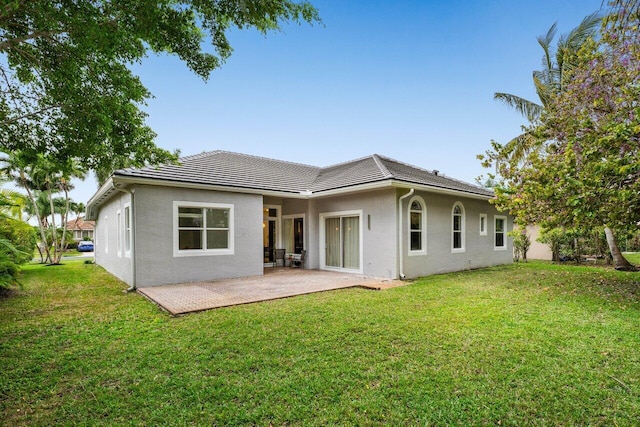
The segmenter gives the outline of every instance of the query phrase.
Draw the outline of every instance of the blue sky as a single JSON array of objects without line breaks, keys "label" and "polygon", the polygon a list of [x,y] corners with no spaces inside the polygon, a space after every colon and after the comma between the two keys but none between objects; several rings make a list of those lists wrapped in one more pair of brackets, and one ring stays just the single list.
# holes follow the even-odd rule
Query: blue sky
[{"label": "blue sky", "polygon": [[[492,138],[503,143],[519,133],[525,121],[516,113],[492,99],[494,91],[508,92],[536,100],[530,72],[541,67],[542,51],[535,40],[557,20],[560,35],[575,27],[587,15],[601,8],[602,0],[399,1],[311,0],[318,9],[324,24],[286,24],[281,32],[262,35],[252,30],[233,30],[229,36],[235,54],[205,82],[193,74],[178,59],[168,56],[150,57],[134,68],[155,98],[147,103],[148,123],[158,135],[156,144],[169,150],[180,149],[184,155],[219,149],[321,166],[325,166],[377,153],[470,182],[486,172],[475,157],[489,148]],[[86,202],[98,187],[94,179],[76,183],[73,200]]]}]

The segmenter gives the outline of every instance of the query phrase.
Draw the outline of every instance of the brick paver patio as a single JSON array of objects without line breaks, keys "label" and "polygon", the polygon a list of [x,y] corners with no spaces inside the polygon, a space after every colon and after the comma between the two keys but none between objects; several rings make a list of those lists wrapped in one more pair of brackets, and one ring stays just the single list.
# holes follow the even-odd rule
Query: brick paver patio
[{"label": "brick paver patio", "polygon": [[210,309],[282,298],[311,293],[354,287],[363,287],[371,289],[384,289],[402,285],[406,283],[401,281],[368,277],[367,276],[325,271],[282,268],[265,268],[265,274],[261,276],[203,282],[190,283],[139,288],[138,292],[154,302],[174,315]]}]

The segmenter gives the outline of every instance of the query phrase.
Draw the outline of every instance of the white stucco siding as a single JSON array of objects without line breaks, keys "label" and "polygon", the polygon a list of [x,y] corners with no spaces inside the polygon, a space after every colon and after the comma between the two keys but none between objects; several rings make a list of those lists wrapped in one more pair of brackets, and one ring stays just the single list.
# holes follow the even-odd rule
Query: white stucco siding
[{"label": "white stucco siding", "polygon": [[[263,274],[262,241],[262,196],[223,192],[147,186],[137,186],[135,190],[136,240],[136,273],[138,287],[258,275]],[[214,203],[233,206],[233,254],[217,254],[194,256],[174,256],[174,202]]]},{"label": "white stucco siding", "polygon": [[[422,192],[415,192],[425,201],[426,209],[426,248],[426,254],[420,255],[408,256],[409,243],[408,224],[408,199],[403,202],[403,241],[402,254],[404,262],[404,275],[409,278],[454,271],[504,264],[512,262],[512,239],[505,234],[513,229],[512,217],[499,213],[488,201]],[[455,203],[460,203],[464,209],[463,236],[463,249],[454,250],[452,242],[453,224],[452,214]],[[495,216],[506,217],[506,228],[504,237],[506,241],[506,248],[495,249]],[[486,214],[486,234],[482,235],[480,231],[480,214]],[[398,196],[406,193],[401,191]]]},{"label": "white stucco siding", "polygon": [[320,214],[332,212],[361,211],[362,247],[362,259],[360,260],[363,274],[370,276],[393,278],[398,277],[396,252],[397,230],[396,193],[394,189],[389,189],[314,200],[311,206],[309,217],[315,222],[312,232],[311,240],[315,246],[309,246],[314,248],[312,263],[316,268],[322,268],[320,261],[320,246],[323,239],[319,234],[321,228],[318,222]]},{"label": "white stucco siding", "polygon": [[[130,205],[130,195],[125,193],[115,193],[117,194],[101,207],[99,215],[96,221],[94,236],[94,248],[95,262],[115,276],[126,283],[131,285],[133,277],[132,274],[132,261],[131,254],[125,253],[124,246],[123,232],[125,207]],[[120,220],[120,226],[117,225]],[[118,245],[119,238],[121,239]]]}]

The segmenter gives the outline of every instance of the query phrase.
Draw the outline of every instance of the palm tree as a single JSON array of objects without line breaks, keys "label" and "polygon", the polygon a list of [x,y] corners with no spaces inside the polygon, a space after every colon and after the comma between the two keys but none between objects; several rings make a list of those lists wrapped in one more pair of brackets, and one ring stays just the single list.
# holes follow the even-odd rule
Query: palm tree
[{"label": "palm tree", "polygon": [[[557,23],[553,24],[544,36],[537,37],[538,44],[543,48],[542,69],[533,71],[533,82],[540,102],[536,102],[511,94],[498,92],[494,94],[494,99],[500,101],[517,111],[531,123],[538,120],[551,98],[564,90],[568,72],[576,65],[577,52],[588,40],[596,38],[602,21],[602,17],[599,11],[585,17],[579,25],[567,34],[560,37],[554,50],[551,45],[557,34]],[[525,160],[528,153],[541,147],[541,143],[527,131],[508,142],[505,146],[503,152],[509,158],[505,159],[518,163]]]},{"label": "palm tree", "polygon": [[[0,159],[4,173],[13,178],[19,186],[25,189],[29,198],[31,207],[39,225],[41,241],[44,245],[47,259],[54,263],[59,263],[61,258],[65,239],[66,224],[63,225],[63,232],[59,242],[57,232],[48,233],[52,236],[52,243],[55,256],[51,257],[46,230],[48,228],[57,229],[55,213],[60,213],[65,223],[70,201],[69,197],[70,183],[71,178],[84,178],[86,172],[84,168],[79,167],[74,160],[61,160],[47,157],[43,154],[15,151]],[[59,201],[52,195],[62,191],[66,196]],[[45,199],[47,203],[42,203]]]},{"label": "palm tree", "polygon": [[[502,102],[514,109],[527,119],[531,123],[535,123],[539,118],[553,97],[564,92],[569,72],[577,65],[577,54],[580,48],[587,42],[596,38],[603,19],[599,11],[585,17],[579,25],[566,35],[560,37],[556,49],[552,50],[551,45],[556,36],[557,24],[553,24],[544,36],[540,36],[536,39],[544,52],[542,65],[544,69],[533,71],[533,81],[539,99],[538,103],[508,93],[494,93],[494,99]],[[541,149],[544,143],[527,131],[508,142],[501,150],[499,160],[516,164],[521,164],[526,162],[528,154]],[[611,229],[605,225],[605,232],[612,256],[617,269],[629,269],[633,267],[622,255],[618,247]],[[618,0],[619,3],[631,3],[638,11],[638,0]]]},{"label": "palm tree", "polygon": [[0,158],[0,162],[2,171],[5,175],[14,179],[17,185],[25,189],[29,199],[38,223],[40,234],[40,238],[47,256],[47,259],[51,259],[48,245],[46,244],[47,240],[44,224],[46,223],[46,217],[42,216],[39,203],[36,202],[36,195],[33,190],[38,189],[33,177],[37,157],[29,153],[18,151],[13,151]]}]

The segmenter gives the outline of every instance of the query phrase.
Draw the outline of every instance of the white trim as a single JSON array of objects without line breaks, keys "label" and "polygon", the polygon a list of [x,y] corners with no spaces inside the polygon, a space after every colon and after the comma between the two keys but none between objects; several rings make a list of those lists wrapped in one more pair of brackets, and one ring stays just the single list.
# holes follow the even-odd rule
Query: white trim
[{"label": "white trim", "polygon": [[[314,192],[304,192],[265,190],[260,189],[207,184],[194,183],[147,178],[118,176],[113,176],[114,185],[143,184],[170,187],[215,190],[239,193],[252,194],[258,194],[268,196],[275,196],[300,199],[305,199],[318,198],[340,194],[345,194],[370,190],[394,187],[397,188],[413,188],[434,193],[461,196],[467,198],[486,200],[494,199],[494,195],[486,195],[460,190],[444,188],[427,184],[409,183],[397,180],[391,179],[376,182]],[[97,193],[89,202],[93,204],[97,203],[99,198]],[[107,193],[110,188],[105,188],[101,193]],[[101,198],[105,196],[100,193]]]},{"label": "white trim", "polygon": [[[487,236],[487,230],[488,226],[487,221],[488,221],[487,214],[485,213],[480,213],[479,216],[479,232],[480,236]],[[484,218],[484,223],[483,221]]]},{"label": "white trim", "polygon": [[[427,254],[427,212],[425,200],[420,196],[414,196],[408,201],[407,218],[407,236],[408,234],[407,250],[408,256],[423,256]],[[411,232],[412,234],[411,225],[411,206],[414,201],[417,201],[421,206],[421,231],[421,250],[411,250]]]},{"label": "white trim", "polygon": [[123,250],[123,246],[122,237],[123,239],[122,230],[122,214],[121,209],[117,209],[116,212],[116,251],[118,257],[122,257]]},{"label": "white trim", "polygon": [[[494,215],[494,251],[502,251],[507,250],[507,240],[508,232],[507,228],[508,228],[507,216],[501,215]],[[503,234],[503,240],[504,246],[496,246],[496,239],[497,233],[496,222],[499,218],[504,221],[504,228],[502,232]]]},{"label": "white trim", "polygon": [[[264,204],[263,207],[263,222],[266,218],[271,219],[275,219],[276,223],[276,231],[275,235],[276,239],[275,246],[277,248],[281,247],[282,243],[282,224],[281,217],[282,205],[268,205]],[[264,209],[276,209],[277,212],[275,217],[266,217],[264,214]]]},{"label": "white trim", "polygon": [[[364,262],[363,257],[363,230],[363,210],[350,210],[346,211],[326,212],[319,214],[319,249],[320,269],[324,270],[337,271],[362,274]],[[350,269],[326,266],[326,258],[325,253],[326,245],[325,222],[326,218],[333,218],[352,217],[357,215],[359,219],[359,269]]]},{"label": "white trim", "polygon": [[[306,215],[305,213],[302,213],[298,214],[292,214],[282,215],[281,218],[282,222],[284,222],[284,220],[290,219],[294,220],[298,218],[302,218],[303,222],[303,249],[306,250],[307,248],[307,241],[306,236],[307,226]],[[284,225],[282,226],[283,240],[283,246],[284,244]]]},{"label": "white trim", "polygon": [[[123,207],[124,208],[123,223],[124,243],[123,248],[125,257],[130,258],[132,253],[131,249],[132,245],[132,217],[131,202],[126,202]],[[127,233],[127,216],[129,221],[129,229]],[[127,238],[128,236],[129,246],[127,250]],[[128,210],[128,215],[126,214]]]},{"label": "white trim", "polygon": [[[465,246],[466,240],[465,236],[466,228],[465,224],[466,222],[466,214],[464,206],[460,201],[456,201],[453,205],[451,212],[451,253],[464,253],[466,249]],[[460,232],[461,236],[461,248],[454,248],[454,223],[453,219],[456,206],[459,206],[461,210],[461,228]]]},{"label": "white trim", "polygon": [[108,232],[109,224],[108,217],[106,214],[104,217],[105,226],[104,235],[105,240],[104,247],[104,253],[107,254],[108,254]]},{"label": "white trim", "polygon": [[116,191],[116,187],[120,188],[132,184],[138,184],[180,188],[213,190],[247,194],[255,194],[264,196],[285,197],[293,199],[309,199],[348,194],[371,190],[390,188],[414,189],[439,194],[449,195],[482,200],[491,200],[495,196],[479,194],[462,190],[444,188],[432,185],[413,183],[391,179],[386,179],[382,181],[357,185],[335,189],[325,190],[317,192],[303,192],[268,190],[210,184],[193,183],[158,179],[114,175],[109,178],[87,203],[87,214],[86,219],[92,219],[97,216],[100,206],[111,197],[112,193]]},{"label": "white trim", "polygon": [[[235,232],[234,223],[234,204],[211,203],[184,201],[173,201],[173,257],[180,257],[201,256],[234,255],[234,236]],[[207,243],[203,241],[203,249],[180,250],[178,245],[179,243],[179,222],[178,207],[206,208],[219,209],[229,209],[229,223],[228,248],[224,249],[204,249]]]}]

